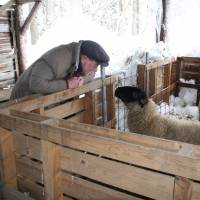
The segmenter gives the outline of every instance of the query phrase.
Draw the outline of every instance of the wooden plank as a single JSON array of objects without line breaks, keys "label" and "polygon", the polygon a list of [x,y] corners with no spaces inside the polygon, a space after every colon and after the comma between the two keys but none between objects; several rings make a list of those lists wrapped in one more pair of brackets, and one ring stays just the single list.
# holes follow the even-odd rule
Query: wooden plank
[{"label": "wooden plank", "polygon": [[95,119],[97,119],[101,117],[102,117],[102,104],[98,104],[96,105],[95,106]]},{"label": "wooden plank", "polygon": [[100,200],[112,199],[119,200],[141,200],[141,199],[118,191],[105,186],[103,186],[85,179],[65,173],[63,173],[62,176],[62,181],[63,193],[73,197],[74,198],[78,199],[91,200],[91,199]]},{"label": "wooden plank", "polygon": [[[110,158],[133,164],[145,167],[164,172],[176,175],[183,176],[196,180],[200,180],[200,159],[192,155],[182,155],[177,152],[163,150],[156,148],[152,148],[135,143],[135,144],[122,141],[94,135],[92,135],[87,132],[83,132],[67,129],[52,127],[48,126],[44,129],[46,132],[46,139],[51,140],[55,140],[56,142],[69,147],[104,156]],[[180,149],[184,147],[184,143],[176,143],[180,145],[179,147]],[[158,144],[159,143],[162,139],[158,140]],[[190,165],[192,161],[193,165]],[[142,140],[140,135],[140,140]],[[147,136],[146,136],[148,138],[152,138]],[[195,150],[195,146],[193,145],[193,146]]]},{"label": "wooden plank", "polygon": [[98,136],[101,136],[126,142],[142,145],[153,148],[157,148],[163,150],[174,152],[178,152],[178,151],[181,147],[181,143],[178,143],[174,141],[170,141],[157,138],[153,137],[149,137],[144,135],[135,134],[124,132],[109,129],[92,125],[89,126],[85,124],[81,123],[72,122],[68,122],[64,120],[58,120],[57,123],[61,127],[69,129],[71,129],[87,133]]},{"label": "wooden plank", "polygon": [[43,184],[43,179],[42,168],[41,163],[34,161],[26,157],[21,157],[17,156],[16,158],[16,162],[17,174],[18,176],[23,177],[31,181]]},{"label": "wooden plank", "polygon": [[184,61],[183,67],[183,71],[189,71],[193,72],[200,73],[200,62],[198,63],[185,63]]},{"label": "wooden plank", "polygon": [[12,87],[8,89],[0,89],[0,102],[4,101],[9,100],[12,90]]},{"label": "wooden plank", "polygon": [[49,119],[50,118],[46,116],[42,116],[38,114],[34,113],[24,112],[18,110],[14,110],[13,109],[9,110],[10,114],[17,117],[23,118],[25,119],[34,121],[39,122],[44,121]]},{"label": "wooden plank", "polygon": [[45,107],[46,106],[60,102],[80,95],[96,89],[102,87],[102,84],[105,85],[113,84],[116,80],[116,76],[112,76],[108,78],[106,78],[102,83],[102,80],[100,79],[95,80],[92,82],[84,85],[78,88],[72,89],[68,89],[63,91],[48,95],[43,96],[39,96],[39,97],[26,102],[20,103],[13,105],[10,106],[10,108],[14,108],[18,110],[25,111],[30,111],[39,108],[43,106]]},{"label": "wooden plank", "polygon": [[191,200],[199,200],[200,194],[200,183],[194,182],[192,182],[192,195]]},{"label": "wooden plank", "polygon": [[171,84],[167,87],[163,89],[159,92],[151,96],[151,97],[155,102],[159,102],[159,101],[163,100],[162,97],[162,93],[165,93],[169,95],[169,96],[173,93],[174,93],[176,87],[176,83],[173,83]]},{"label": "wooden plank", "polygon": [[77,122],[82,122],[83,123],[85,121],[86,111],[84,111],[79,113],[78,113],[72,116],[65,118],[65,120],[67,120]]},{"label": "wooden plank", "polygon": [[[94,92],[95,97],[95,101],[97,104],[102,102],[102,93],[101,89],[99,89]],[[108,87],[108,86],[107,85],[107,87]]]},{"label": "wooden plank", "polygon": [[177,200],[190,200],[191,198],[192,192],[191,181],[189,179],[181,177],[176,177],[175,179],[174,194],[174,198],[172,199]]},{"label": "wooden plank", "polygon": [[13,136],[11,132],[5,129],[1,128],[0,129],[0,178],[3,183],[7,185],[15,188],[17,187],[16,180],[16,170],[14,154]]},{"label": "wooden plank", "polygon": [[149,84],[149,96],[153,95],[155,93],[156,87],[155,82],[156,84],[156,79],[157,77],[155,75],[155,71],[156,73],[155,69],[153,69],[149,71],[149,78],[150,76],[149,80],[150,80],[148,84]]},{"label": "wooden plank", "polygon": [[43,186],[40,185],[36,183],[24,178],[18,177],[17,179],[18,187],[19,191],[28,193],[33,198],[39,200],[43,200],[45,199],[43,193],[44,193],[44,189]]},{"label": "wooden plank", "polygon": [[41,141],[38,139],[27,136],[24,135],[20,133],[14,132],[14,145],[16,153],[16,154],[25,156],[38,160],[42,161],[41,156]]},{"label": "wooden plank", "polygon": [[4,73],[0,73],[0,82],[3,81],[11,79],[15,78],[14,77],[14,70],[9,72]]},{"label": "wooden plank", "polygon": [[137,85],[140,89],[144,90],[145,88],[145,65],[137,65]]},{"label": "wooden plank", "polygon": [[94,124],[95,122],[95,108],[96,110],[95,105],[95,95],[94,91],[91,91],[85,94],[85,98],[84,107],[85,107],[84,118],[82,122],[88,124]]},{"label": "wooden plank", "polygon": [[[1,24],[0,22],[0,32],[10,32],[9,29],[9,25],[7,24]],[[1,7],[0,6],[0,8],[1,8]]]},{"label": "wooden plank", "polygon": [[63,200],[73,200],[75,199],[68,196],[63,196]]},{"label": "wooden plank", "polygon": [[[169,141],[163,139],[155,138],[147,136],[143,136],[136,134],[130,134],[124,133],[135,139],[135,142],[128,143],[122,140],[109,138],[95,135],[87,132],[88,131],[82,132],[70,129],[66,129],[60,125],[56,126],[45,124],[40,125],[30,121],[20,119],[23,121],[19,121],[19,129],[22,129],[20,124],[25,124],[29,123],[29,131],[25,131],[29,134],[33,136],[41,137],[46,140],[63,145],[89,152],[125,162],[134,164],[145,167],[164,172],[189,178],[196,180],[200,180],[200,161],[198,157],[192,154],[190,155],[180,155],[178,151],[184,147],[184,143]],[[12,121],[7,120],[1,116],[0,119],[1,125],[8,125],[12,127]],[[169,144],[174,145],[175,149],[169,150],[163,149],[161,142]],[[154,147],[150,147],[143,143],[143,139],[148,144],[147,140],[152,140],[152,144],[154,144]],[[94,126],[95,131],[100,130],[105,134],[110,131]],[[113,131],[112,135],[116,134],[119,139],[122,132],[111,130]],[[193,149],[195,152],[195,147],[193,144]],[[92,127],[88,124],[89,129]],[[160,149],[156,148],[160,145]],[[192,161],[193,165],[190,165]],[[15,130],[17,128],[14,126]]]},{"label": "wooden plank", "polygon": [[[110,121],[114,119],[115,117],[115,98],[114,93],[115,89],[115,85],[114,84],[112,85],[108,85],[106,89],[107,95],[106,94],[107,98],[107,120]],[[110,127],[114,128],[115,126],[115,124],[111,124],[113,125]]]},{"label": "wooden plank", "polygon": [[[15,189],[8,186],[4,186],[3,189],[4,190],[0,190],[0,197],[3,195],[3,200],[35,200],[30,197],[26,196],[22,193],[16,190]],[[1,194],[2,191],[2,195]]]},{"label": "wooden plank", "polygon": [[14,130],[20,133],[29,135],[37,138],[41,138],[41,124],[39,122],[31,120],[29,120],[17,117],[11,116],[9,114],[5,113],[4,114],[0,113],[0,126],[10,130]]},{"label": "wooden plank", "polygon": [[44,191],[45,199],[50,199],[52,200],[57,199],[61,200],[63,196],[62,193],[61,181],[60,172],[60,148],[59,146],[44,140],[42,142],[42,159],[43,163],[42,164],[44,176]]},{"label": "wooden plank", "polygon": [[69,116],[75,113],[80,112],[83,110],[84,110],[84,100],[86,99],[82,98],[81,99],[73,100],[64,104],[60,105],[57,106],[48,110],[45,110],[44,114],[47,116],[62,118]]},{"label": "wooden plank", "polygon": [[61,165],[62,169],[74,173],[79,174],[92,179],[97,180],[100,182],[115,186],[116,187],[145,196],[156,199],[160,199],[162,197],[163,200],[168,199],[166,200],[173,199],[174,178],[170,176],[146,170],[129,165],[128,165],[94,156],[83,153],[69,149],[63,150]]},{"label": "wooden plank", "polygon": [[179,57],[178,59],[183,61],[187,63],[187,62],[194,63],[200,63],[200,58],[198,57],[190,57],[182,56],[184,57]]},{"label": "wooden plank", "polygon": [[176,58],[172,57],[173,58],[166,58],[165,60],[152,63],[147,64],[145,65],[145,69],[148,70],[155,68],[162,67],[165,65],[169,64],[176,61]]}]

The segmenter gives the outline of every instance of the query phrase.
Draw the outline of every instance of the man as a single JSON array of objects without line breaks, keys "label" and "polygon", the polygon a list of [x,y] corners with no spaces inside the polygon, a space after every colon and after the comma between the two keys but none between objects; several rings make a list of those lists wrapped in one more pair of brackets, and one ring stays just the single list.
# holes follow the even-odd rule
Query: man
[{"label": "man", "polygon": [[10,99],[16,99],[33,94],[47,94],[56,92],[64,90],[68,88],[76,88],[86,83],[91,81],[94,77],[96,72],[99,65],[104,66],[108,66],[110,58],[102,47],[98,43],[88,40],[84,40],[86,41],[73,42],[69,44],[56,47],[50,50],[43,55],[37,60],[20,76],[13,89]]}]

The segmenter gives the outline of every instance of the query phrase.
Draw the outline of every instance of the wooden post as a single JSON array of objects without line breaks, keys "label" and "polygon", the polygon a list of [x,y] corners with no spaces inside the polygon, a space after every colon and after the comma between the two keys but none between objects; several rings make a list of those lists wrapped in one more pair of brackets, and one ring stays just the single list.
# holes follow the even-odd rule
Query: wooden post
[{"label": "wooden post", "polygon": [[137,85],[139,88],[144,90],[146,86],[145,85],[145,65],[137,65]]},{"label": "wooden post", "polygon": [[16,173],[15,158],[14,154],[13,135],[11,132],[3,128],[0,128],[0,181],[4,184],[12,187],[17,188]]},{"label": "wooden post", "polygon": [[191,198],[192,192],[191,181],[189,179],[182,177],[178,177],[178,175],[175,179],[174,194],[174,200],[190,200]]},{"label": "wooden post", "polygon": [[116,123],[115,116],[115,96],[114,98],[115,85],[113,84],[109,84],[111,85],[108,85],[106,89],[107,95],[107,113],[108,117],[107,115],[108,122],[111,121],[110,128],[115,128]]},{"label": "wooden post", "polygon": [[42,140],[42,158],[43,164],[42,164],[44,180],[44,192],[45,200],[62,200],[63,198],[61,185],[60,168],[60,155],[61,157],[60,147],[57,145],[47,141]]},{"label": "wooden post", "polygon": [[22,36],[21,31],[21,25],[20,20],[21,22],[20,18],[21,20],[21,14],[19,5],[16,5],[15,8],[14,15],[15,23],[14,21],[15,26],[16,40],[17,55],[18,61],[18,65],[19,75],[22,74],[26,67],[25,66],[26,61],[24,60],[26,60],[25,45],[25,36]]},{"label": "wooden post", "polygon": [[86,110],[84,118],[83,123],[90,124],[94,124],[95,110],[95,104],[94,100],[95,102],[94,98],[95,100],[94,95],[94,91],[92,91],[85,94],[85,110]]}]

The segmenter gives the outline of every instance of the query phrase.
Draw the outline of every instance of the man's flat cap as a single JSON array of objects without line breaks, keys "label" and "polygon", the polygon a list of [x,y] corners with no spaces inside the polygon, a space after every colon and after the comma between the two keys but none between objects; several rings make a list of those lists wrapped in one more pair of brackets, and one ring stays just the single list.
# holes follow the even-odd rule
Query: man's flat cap
[{"label": "man's flat cap", "polygon": [[89,40],[86,40],[82,41],[80,52],[81,54],[85,55],[89,58],[94,60],[100,65],[105,67],[108,66],[109,62],[110,59],[108,55],[103,48],[102,46],[97,43],[93,41]]}]

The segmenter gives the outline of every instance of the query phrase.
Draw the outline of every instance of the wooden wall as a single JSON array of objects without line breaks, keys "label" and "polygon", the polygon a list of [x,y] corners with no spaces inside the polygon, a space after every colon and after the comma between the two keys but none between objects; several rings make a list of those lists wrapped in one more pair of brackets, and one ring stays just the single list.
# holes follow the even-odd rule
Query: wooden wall
[{"label": "wooden wall", "polygon": [[4,12],[0,13],[0,102],[4,101],[9,99],[13,84],[15,83],[16,77],[16,62],[13,38],[13,33],[12,35],[11,30],[13,26],[13,19],[11,10],[10,12]]},{"label": "wooden wall", "polygon": [[[107,128],[93,125],[98,122],[99,114],[95,114],[93,99],[96,99],[98,104],[99,94],[95,95],[93,92],[100,88],[102,84],[101,79],[96,81],[75,89],[71,89],[46,96],[34,97],[16,102],[9,102],[6,107],[2,108],[0,114],[0,179],[4,184],[4,188],[8,186],[16,189],[21,192],[27,192],[34,198],[38,200],[58,200],[80,199],[88,200],[92,199],[97,200],[107,199],[124,200],[142,200],[146,199],[169,200],[198,200],[200,195],[200,147],[195,145],[130,133],[122,132]],[[84,110],[84,120],[89,119],[91,124],[80,123],[73,119],[62,120],[57,117],[66,117],[70,110],[77,111]],[[115,80],[111,78],[107,78],[103,84],[107,86],[112,86]],[[74,98],[84,93],[88,93],[89,98]],[[74,103],[70,102],[63,104],[63,102],[73,98]],[[110,101],[110,108],[113,108],[114,101],[107,100]],[[68,109],[70,104],[72,109]],[[95,98],[90,97],[94,95]]]},{"label": "wooden wall", "polygon": [[[178,96],[179,90],[180,87],[184,87],[193,88],[197,89],[197,98],[196,105],[200,104],[199,103],[200,97],[200,58],[190,57],[181,57],[177,58],[173,58],[144,65],[138,65],[137,70],[137,86],[146,91],[149,97],[153,98],[154,101],[158,103],[163,101],[168,102],[171,94]],[[183,79],[188,80],[192,79],[196,82],[193,84],[185,83],[180,80]]]},{"label": "wooden wall", "polygon": [[162,101],[168,102],[169,98],[171,94],[175,93],[179,76],[178,77],[179,71],[179,66],[175,58],[170,58],[172,59],[167,59],[163,61],[159,61],[157,62],[144,65],[138,65],[137,70],[137,83],[138,87],[142,89],[146,92],[149,97],[153,98],[154,101],[158,103]]}]

